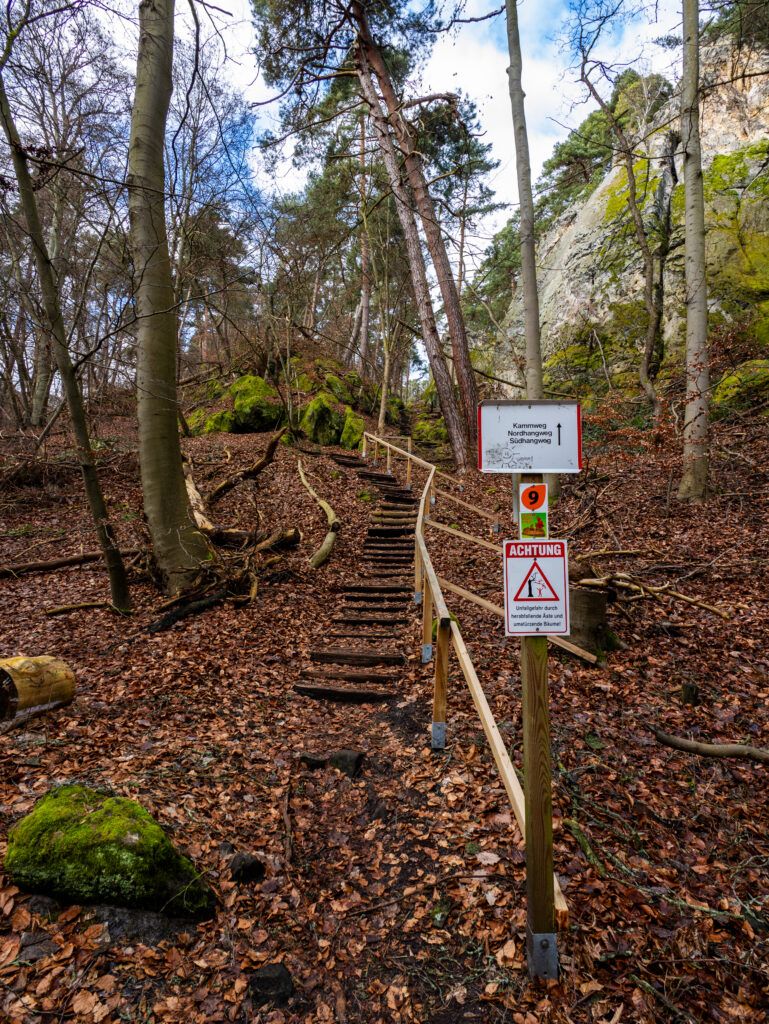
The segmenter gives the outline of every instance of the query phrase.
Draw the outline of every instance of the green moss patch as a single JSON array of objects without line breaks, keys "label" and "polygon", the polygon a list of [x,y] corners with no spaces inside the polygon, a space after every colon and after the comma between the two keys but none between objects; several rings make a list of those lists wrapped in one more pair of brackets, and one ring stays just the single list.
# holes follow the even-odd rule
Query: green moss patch
[{"label": "green moss patch", "polygon": [[233,399],[234,429],[238,432],[259,432],[271,430],[280,425],[284,418],[285,411],[278,391],[261,377],[252,375],[245,375],[234,382],[229,388],[229,392]]},{"label": "green moss patch", "polygon": [[338,401],[348,404],[352,403],[353,398],[345,382],[338,376],[329,372],[325,377],[325,384],[328,391],[331,392]]},{"label": "green moss patch", "polygon": [[15,883],[25,890],[41,893],[74,903],[108,903],[195,918],[209,915],[215,906],[213,894],[190,861],[178,853],[163,830],[142,806],[131,800],[106,795],[81,785],[68,785],[53,789],[36,804],[33,811],[10,829],[4,868]]},{"label": "green moss patch", "polygon": [[712,400],[715,411],[723,413],[736,409],[747,409],[754,405],[759,405],[769,400],[769,359],[754,359],[743,363],[734,370],[722,378],[713,391]]},{"label": "green moss patch", "polygon": [[345,424],[345,418],[337,411],[334,396],[326,392],[320,392],[306,407],[299,425],[301,432],[310,440],[317,444],[325,446],[338,444]]},{"label": "green moss patch", "polygon": [[347,406],[344,424],[339,442],[342,448],[356,449],[360,446],[365,428],[365,422],[363,418],[355,413],[353,409]]},{"label": "green moss patch", "polygon": [[419,444],[436,445],[448,442],[448,433],[442,417],[435,418],[423,417],[419,417],[415,422],[412,428],[412,436],[414,441]]},{"label": "green moss patch", "polygon": [[205,421],[203,428],[203,433],[207,434],[215,432],[233,432],[235,428],[235,416],[230,410],[223,410],[209,416]]}]

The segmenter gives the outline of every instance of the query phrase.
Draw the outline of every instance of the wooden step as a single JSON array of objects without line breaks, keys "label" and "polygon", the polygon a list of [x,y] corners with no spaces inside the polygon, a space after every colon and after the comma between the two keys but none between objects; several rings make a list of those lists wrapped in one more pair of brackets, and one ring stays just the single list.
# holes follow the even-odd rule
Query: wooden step
[{"label": "wooden step", "polygon": [[325,648],[327,649],[310,650],[309,655],[311,661],[318,663],[365,666],[380,665],[402,665],[406,663],[406,659],[403,653],[392,651],[385,651],[374,649],[355,650],[350,648]]},{"label": "wooden step", "polygon": [[411,599],[410,593],[391,593],[372,592],[368,593],[352,593],[343,595],[343,600],[348,603],[361,604],[368,602],[390,604],[401,607]]},{"label": "wooden step", "polygon": [[[378,632],[363,632],[359,630],[351,631],[340,631],[336,630],[326,633],[325,639],[330,641],[353,640],[390,641],[397,641],[400,636],[400,631],[399,627],[380,627]],[[369,626],[366,630],[375,628],[376,627]]]},{"label": "wooden step", "polygon": [[412,587],[402,587],[398,584],[382,583],[383,584],[356,583],[344,588],[344,594],[412,594]]},{"label": "wooden step", "polygon": [[342,610],[345,614],[352,613],[367,615],[375,614],[392,615],[396,615],[403,614],[405,610],[403,605],[383,604],[376,604],[372,606],[352,604],[348,606],[343,606]]},{"label": "wooden step", "polygon": [[293,688],[296,693],[317,700],[326,700],[337,703],[345,703],[356,704],[385,702],[396,699],[399,694],[391,692],[369,689],[363,689],[344,687],[337,687],[308,684],[296,684]]},{"label": "wooden step", "polygon": [[367,614],[360,614],[356,615],[341,615],[333,617],[332,622],[351,625],[404,625],[408,623],[408,619],[404,617]]},{"label": "wooden step", "polygon": [[305,669],[302,673],[302,678],[333,680],[342,680],[352,682],[371,682],[386,686],[399,682],[400,677],[392,673],[382,673],[371,670],[320,669]]}]

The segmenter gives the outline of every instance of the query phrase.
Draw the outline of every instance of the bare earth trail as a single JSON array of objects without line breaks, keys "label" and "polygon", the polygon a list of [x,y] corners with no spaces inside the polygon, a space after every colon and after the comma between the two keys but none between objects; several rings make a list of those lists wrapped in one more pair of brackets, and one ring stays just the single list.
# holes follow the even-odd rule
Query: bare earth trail
[{"label": "bare earth trail", "polygon": [[[524,965],[524,850],[456,666],[450,676],[447,752],[429,752],[433,667],[421,665],[421,626],[411,598],[413,497],[343,453],[300,454],[315,490],[331,502],[343,524],[331,561],[315,572],[306,562],[325,534],[324,518],[297,478],[295,450],[281,444],[275,464],[254,484],[242,485],[216,505],[217,523],[242,528],[301,527],[303,544],[266,572],[254,604],[244,609],[216,608],[154,636],[146,631],[162,603],[149,583],[135,584],[136,614],[122,620],[101,609],[48,619],[48,606],[105,598],[107,587],[98,564],[0,582],[0,653],[55,653],[76,668],[79,690],[74,704],[0,737],[0,857],[8,828],[54,783],[79,779],[139,799],[206,873],[222,902],[214,918],[154,945],[111,936],[83,910],[51,921],[0,875],[0,1021],[353,1022],[560,1021],[768,1020],[769,791],[763,765],[698,758],[658,746],[648,726],[711,740],[769,745],[767,633],[766,479],[729,459],[716,464],[716,495],[702,514],[667,501],[667,481],[678,465],[636,431],[605,432],[583,480],[569,483],[555,514],[577,554],[615,548],[643,552],[597,563],[679,589],[730,611],[728,622],[698,607],[661,600],[624,604],[611,623],[629,646],[596,669],[554,654],[550,665],[554,755],[555,860],[572,915],[562,938],[563,982],[547,990],[530,986]],[[68,555],[93,546],[76,474],[65,473],[0,500],[1,562]],[[503,736],[520,766],[520,702],[515,649],[504,643],[497,620],[459,600],[453,605]],[[123,547],[142,544],[138,479],[132,447],[118,432],[103,457],[106,488]],[[262,453],[267,436],[214,435],[185,442],[202,493]],[[433,533],[430,547],[438,573],[498,603],[500,595],[498,558]],[[253,970],[284,961],[297,988],[287,1005],[256,1009],[248,992]],[[465,496],[505,515],[510,498],[507,483],[468,479]],[[254,852],[267,866],[262,882],[232,882],[228,863],[234,851]],[[739,441],[723,432],[720,442],[759,463],[766,438],[742,423]],[[478,536],[485,527],[471,513],[438,502],[436,518]],[[365,753],[354,777],[309,759],[342,750]],[[688,679],[701,685],[700,706],[683,705],[678,694]]]}]

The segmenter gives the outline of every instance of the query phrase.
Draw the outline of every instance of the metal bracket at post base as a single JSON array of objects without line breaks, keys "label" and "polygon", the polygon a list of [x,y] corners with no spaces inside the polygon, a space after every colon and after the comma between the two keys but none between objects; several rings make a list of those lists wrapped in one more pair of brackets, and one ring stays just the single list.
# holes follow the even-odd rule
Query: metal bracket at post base
[{"label": "metal bracket at post base", "polygon": [[416,605],[421,605],[422,601],[422,595],[421,591],[414,591],[413,594],[413,603]]},{"label": "metal bracket at post base", "polygon": [[433,654],[433,644],[422,644],[422,664],[427,664],[432,660]]},{"label": "metal bracket at post base", "polygon": [[431,746],[433,750],[441,750],[445,749],[446,741],[446,722],[433,722],[431,730]]},{"label": "metal bracket at post base", "polygon": [[550,979],[557,980],[559,971],[556,933],[532,933],[527,925],[526,934],[526,945],[528,970],[531,978]]}]

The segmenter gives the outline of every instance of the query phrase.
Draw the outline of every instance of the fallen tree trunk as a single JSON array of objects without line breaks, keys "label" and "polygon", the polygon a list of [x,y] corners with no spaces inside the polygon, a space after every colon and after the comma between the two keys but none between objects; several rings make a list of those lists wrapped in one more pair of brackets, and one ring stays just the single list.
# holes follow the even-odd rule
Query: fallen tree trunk
[{"label": "fallen tree trunk", "polygon": [[330,556],[335,544],[337,535],[341,525],[333,509],[329,503],[319,497],[306,478],[302,465],[301,460],[297,460],[297,466],[299,475],[304,487],[325,513],[328,524],[328,531],[320,547],[314,552],[309,561],[312,568],[317,568],[324,564]]},{"label": "fallen tree trunk", "polygon": [[761,748],[740,744],[714,744],[686,739],[668,734],[654,727],[650,727],[658,742],[671,748],[702,756],[723,758],[732,757],[746,759],[769,764],[769,749]]},{"label": "fallen tree trunk", "polygon": [[284,427],[270,439],[263,457],[252,466],[233,475],[220,483],[213,489],[208,498],[209,504],[213,504],[240,483],[245,480],[255,479],[265,468],[273,462],[278,444],[288,428]]},{"label": "fallen tree trunk", "polygon": [[288,529],[279,528],[266,538],[255,545],[254,552],[257,553],[285,550],[297,546],[301,540],[301,533],[298,528],[293,527]]},{"label": "fallen tree trunk", "polygon": [[231,528],[220,527],[213,523],[208,517],[204,500],[195,483],[190,466],[185,461],[184,468],[185,485],[190,505],[196,525],[201,532],[211,541],[221,546],[242,546],[251,542],[254,538],[254,534],[248,531]]},{"label": "fallen tree trunk", "polygon": [[0,660],[0,720],[12,720],[20,713],[33,709],[49,710],[49,706],[63,706],[73,699],[75,691],[75,675],[66,663],[51,656],[26,657],[18,656]]},{"label": "fallen tree trunk", "polygon": [[[37,561],[12,565],[0,566],[0,578],[8,578],[36,572],[47,572],[62,568],[84,564],[100,560],[103,556],[102,551],[93,551],[46,561]],[[121,556],[125,558],[139,553],[140,549],[134,548],[121,551]]]}]

